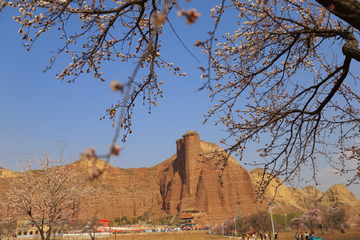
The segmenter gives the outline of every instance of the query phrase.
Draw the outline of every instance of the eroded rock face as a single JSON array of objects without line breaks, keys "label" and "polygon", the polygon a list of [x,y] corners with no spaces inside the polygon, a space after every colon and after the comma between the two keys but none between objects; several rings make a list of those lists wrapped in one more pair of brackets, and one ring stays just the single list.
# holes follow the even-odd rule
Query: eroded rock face
[{"label": "eroded rock face", "polygon": [[329,207],[339,207],[344,209],[348,212],[349,218],[350,216],[349,222],[354,223],[358,222],[360,219],[360,201],[356,198],[354,194],[349,191],[343,184],[337,184],[328,189],[326,193],[320,198],[316,202],[317,207],[325,211],[329,209]]},{"label": "eroded rock face", "polygon": [[183,211],[187,209],[194,209],[199,210],[204,221],[214,221],[240,214],[244,216],[257,212],[258,208],[262,208],[265,206],[255,202],[256,198],[255,191],[248,172],[242,167],[232,158],[228,158],[228,164],[221,175],[221,169],[223,166],[219,164],[219,160],[227,157],[216,144],[200,141],[199,136],[195,131],[189,131],[176,141],[177,147],[177,154],[174,160],[168,162],[163,171],[163,176],[160,180],[160,189],[163,202],[163,208],[167,213],[171,214]]},{"label": "eroded rock face", "polygon": [[[116,168],[101,160],[90,160],[80,159],[74,163],[67,165],[67,167],[76,169],[80,176],[87,179],[87,185],[97,186],[101,186],[102,192],[93,197],[82,200],[78,205],[84,205],[90,202],[93,206],[77,214],[75,218],[80,218],[96,216],[100,218],[107,219],[126,216],[131,220],[135,217],[142,215],[146,211],[152,210],[153,220],[165,214],[161,209],[162,200],[159,189],[158,170],[156,166],[152,168],[126,169]],[[6,179],[0,178],[1,187],[0,192],[1,201],[5,201],[6,198],[5,193],[9,186],[6,182],[9,178]],[[92,178],[91,175],[95,167],[104,172],[98,179]]]},{"label": "eroded rock face", "polygon": [[20,176],[20,174],[21,173],[17,172],[11,170],[5,169],[1,167],[0,168],[0,178],[14,178]]},{"label": "eroded rock face", "polygon": [[[218,159],[223,159],[227,157],[216,144],[201,141],[198,133],[194,131],[189,131],[176,141],[177,154],[155,166],[150,168],[126,169],[116,168],[101,160],[89,160],[81,159],[66,167],[73,168],[88,180],[88,184],[102,187],[102,193],[80,203],[84,204],[88,202],[94,203],[94,207],[82,212],[79,216],[96,216],[107,219],[126,216],[130,219],[144,214],[145,211],[151,212],[152,219],[175,214],[190,209],[198,210],[199,214],[195,217],[195,221],[200,224],[213,223],[237,215],[248,216],[264,206],[255,202],[255,190],[251,181],[249,173],[232,158],[228,158],[226,169],[222,172]],[[98,178],[91,178],[93,171],[103,172]],[[16,177],[19,173],[15,173],[10,176]],[[218,180],[221,173],[221,181]]]},{"label": "eroded rock face", "polygon": [[[273,205],[280,203],[282,207],[275,208],[274,212],[285,214],[292,212],[303,212],[307,210],[316,208],[322,211],[327,211],[331,207],[335,207],[339,206],[352,213],[351,221],[354,222],[360,218],[360,202],[344,185],[340,184],[335,185],[328,189],[326,193],[321,192],[315,186],[309,186],[305,187],[301,190],[297,189],[298,188],[286,187],[279,178],[275,178],[270,183],[268,187],[265,191],[265,201],[272,201],[275,195],[275,199]],[[252,181],[256,188],[256,190],[263,179],[269,179],[270,175],[262,169],[252,169],[250,173]]]},{"label": "eroded rock face", "polygon": [[[95,207],[86,210],[80,215],[90,217],[95,215],[100,218],[111,219],[126,216],[130,219],[144,214],[145,210],[151,213],[152,220],[169,215],[177,214],[182,211],[190,209],[199,210],[199,214],[193,219],[200,224],[215,223],[237,215],[246,216],[266,208],[266,203],[274,198],[275,189],[281,181],[277,178],[271,183],[265,193],[263,204],[255,203],[255,193],[256,187],[262,179],[264,172],[260,169],[255,169],[249,172],[241,166],[231,156],[227,160],[227,165],[222,173],[220,161],[227,157],[220,147],[215,144],[200,140],[199,134],[194,131],[189,131],[176,141],[177,153],[168,159],[151,168],[123,169],[114,167],[101,160],[87,160],[81,159],[67,166],[76,169],[83,177],[88,179],[88,184],[102,187],[102,193],[80,203],[93,202]],[[274,212],[285,214],[292,212],[302,212],[312,208],[319,208],[323,210],[339,205],[346,206],[348,210],[360,214],[360,203],[352,193],[343,185],[335,185],[324,194],[314,187],[310,186],[300,190],[296,188],[288,188],[284,185],[280,185],[277,190],[274,204],[282,203],[280,207],[274,209]],[[7,188],[6,180],[19,177],[21,173],[0,169],[0,196],[4,201]],[[90,178],[95,168],[104,173],[98,178]]]},{"label": "eroded rock face", "polygon": [[[273,202],[273,206],[280,203],[282,205],[274,209],[274,212],[284,214],[291,212],[302,212],[307,210],[308,208],[306,197],[304,195],[299,189],[295,188],[289,188],[284,185],[279,178],[275,178],[270,182],[265,190],[263,202]],[[256,189],[258,189],[262,181],[268,181],[270,178],[270,174],[262,169],[257,168],[250,171],[251,178],[254,185]]]},{"label": "eroded rock face", "polygon": [[341,205],[347,205],[353,207],[360,207],[360,203],[357,199],[354,194],[349,191],[343,184],[337,184],[328,189],[328,191],[319,198],[317,202],[321,205],[328,206],[326,205],[333,207],[334,204]]},{"label": "eroded rock face", "polygon": [[308,187],[304,187],[301,191],[306,197],[311,199],[313,203],[314,202],[316,201],[324,195],[324,193],[320,191],[314,186],[306,186]]}]

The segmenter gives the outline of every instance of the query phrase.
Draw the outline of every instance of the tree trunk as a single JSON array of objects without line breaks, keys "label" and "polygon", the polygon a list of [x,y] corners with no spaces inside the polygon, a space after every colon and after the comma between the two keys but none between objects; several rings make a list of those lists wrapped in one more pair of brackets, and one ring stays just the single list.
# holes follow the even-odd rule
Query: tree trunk
[{"label": "tree trunk", "polygon": [[360,2],[356,0],[316,0],[316,2],[317,2],[327,9],[332,13],[352,26],[358,30],[360,30]]}]

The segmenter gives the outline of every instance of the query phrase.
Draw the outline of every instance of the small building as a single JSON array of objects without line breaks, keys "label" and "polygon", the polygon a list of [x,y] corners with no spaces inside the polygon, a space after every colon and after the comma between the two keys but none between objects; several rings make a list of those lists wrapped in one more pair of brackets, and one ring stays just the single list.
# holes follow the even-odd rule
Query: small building
[{"label": "small building", "polygon": [[184,214],[181,214],[179,219],[179,223],[182,227],[184,226],[189,227],[193,227],[195,224],[193,220],[193,218],[192,214],[186,213],[182,213]]},{"label": "small building", "polygon": [[[21,221],[17,221],[16,226],[17,226],[16,231],[16,236],[35,236],[40,234],[38,230],[33,222],[28,220],[19,220]],[[51,234],[61,234],[62,232],[61,227],[57,226],[54,226]],[[50,221],[46,220],[44,222],[44,231],[46,234],[49,228],[48,225],[48,222]],[[63,220],[58,222],[62,225],[66,224],[65,225],[70,223],[70,221]]]}]

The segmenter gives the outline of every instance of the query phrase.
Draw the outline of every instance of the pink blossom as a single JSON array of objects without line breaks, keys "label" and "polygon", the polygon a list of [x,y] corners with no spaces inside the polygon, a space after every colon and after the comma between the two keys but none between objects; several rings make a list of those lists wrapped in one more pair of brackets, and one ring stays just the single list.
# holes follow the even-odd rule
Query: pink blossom
[{"label": "pink blossom", "polygon": [[181,10],[179,13],[178,11],[178,15],[179,17],[184,16],[186,16],[187,20],[186,18],[186,23],[189,24],[194,23],[197,19],[197,18],[201,16],[201,13],[197,12],[196,13],[196,9],[192,9],[194,8],[187,10],[189,11]]},{"label": "pink blossom", "polygon": [[97,149],[93,148],[89,148],[85,150],[80,153],[80,158],[90,158],[95,157],[95,150]]},{"label": "pink blossom", "polygon": [[152,22],[155,26],[157,28],[161,27],[161,26],[164,22],[167,16],[166,15],[166,14],[160,12],[158,13],[153,14],[152,18]]},{"label": "pink blossom", "polygon": [[200,46],[202,44],[201,40],[197,40],[194,44],[194,46]]},{"label": "pink blossom", "polygon": [[123,95],[124,89],[124,87],[118,80],[114,80],[110,82],[110,86],[111,90],[115,92],[116,91],[120,91]]},{"label": "pink blossom", "polygon": [[114,155],[119,156],[121,149],[121,148],[117,143],[113,143],[115,144],[112,144],[110,149],[111,153],[111,155]]}]

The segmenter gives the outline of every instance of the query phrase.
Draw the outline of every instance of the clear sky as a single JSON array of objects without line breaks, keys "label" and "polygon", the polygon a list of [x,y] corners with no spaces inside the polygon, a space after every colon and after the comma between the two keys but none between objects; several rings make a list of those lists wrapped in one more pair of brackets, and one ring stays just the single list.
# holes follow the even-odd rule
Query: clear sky
[{"label": "clear sky", "polygon": [[[60,149],[57,145],[57,140],[67,140],[67,144],[63,150],[65,159],[73,157],[73,161],[77,160],[80,152],[89,147],[96,147],[98,153],[106,153],[108,145],[112,140],[114,133],[110,120],[98,120],[105,114],[105,110],[118,100],[121,96],[110,91],[109,82],[114,79],[125,80],[131,74],[133,66],[123,64],[119,61],[103,64],[105,83],[93,78],[93,74],[82,75],[73,83],[69,84],[55,79],[55,75],[70,63],[68,56],[62,56],[50,71],[43,73],[52,55],[50,51],[62,46],[58,38],[60,33],[53,29],[39,38],[30,52],[26,52],[21,41],[21,36],[17,33],[20,25],[11,18],[19,13],[16,9],[8,8],[0,14],[0,71],[0,166],[8,169],[19,170],[16,164],[24,162],[27,155],[40,157],[44,156],[44,150],[55,158],[59,157]],[[196,130],[202,140],[219,144],[220,139],[227,136],[224,127],[214,125],[215,118],[203,125],[204,116],[214,103],[209,102],[209,90],[197,91],[204,82],[200,79],[201,71],[197,68],[208,64],[200,49],[192,46],[199,39],[206,39],[208,31],[212,30],[213,19],[209,17],[211,8],[216,1],[192,1],[181,5],[186,9],[194,7],[203,14],[194,25],[187,25],[184,19],[179,19],[174,10],[169,18],[180,38],[200,62],[193,58],[181,44],[167,23],[164,27],[162,41],[163,48],[162,57],[167,61],[173,63],[187,73],[186,77],[179,77],[165,70],[159,70],[159,80],[163,82],[164,97],[158,100],[158,107],[153,107],[150,115],[147,108],[138,100],[133,117],[133,132],[127,139],[126,143],[119,143],[123,149],[121,156],[114,158],[114,166],[124,168],[151,167],[165,160],[176,153],[175,141],[189,130]],[[320,163],[319,179],[322,184],[317,188],[324,192],[333,184],[346,183],[343,178],[331,174],[329,166]],[[236,21],[236,15],[229,14],[222,19],[218,33],[219,37],[226,31],[233,31]],[[352,186],[348,188],[360,199],[359,186]],[[300,188],[309,185],[303,182]],[[141,72],[137,77],[142,77]]]}]

